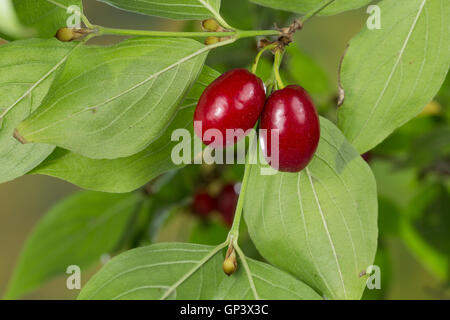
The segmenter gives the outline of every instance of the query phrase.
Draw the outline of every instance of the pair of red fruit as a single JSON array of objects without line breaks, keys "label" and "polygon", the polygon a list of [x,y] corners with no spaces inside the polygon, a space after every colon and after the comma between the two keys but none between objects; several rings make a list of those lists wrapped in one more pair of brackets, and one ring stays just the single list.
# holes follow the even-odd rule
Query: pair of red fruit
[{"label": "pair of red fruit", "polygon": [[233,221],[234,215],[238,200],[238,195],[235,190],[234,184],[226,184],[222,189],[218,196],[214,198],[206,192],[202,191],[195,193],[193,201],[192,208],[196,213],[202,217],[207,218],[213,211],[217,210],[220,214],[224,222],[229,226],[231,226]]},{"label": "pair of red fruit", "polygon": [[[237,130],[241,129],[245,131],[254,127],[260,117],[260,129],[265,129],[268,134],[260,135],[262,149],[266,158],[271,166],[280,171],[287,172],[298,172],[307,166],[316,151],[320,136],[319,117],[312,101],[306,90],[297,85],[291,85],[281,90],[275,91],[266,99],[265,87],[262,80],[245,69],[236,69],[227,72],[219,77],[206,88],[199,101],[194,116],[194,121],[200,121],[202,125],[200,131],[199,126],[195,126],[195,132],[205,144],[214,147],[222,147],[231,145],[244,137],[244,134],[227,139],[227,129]],[[203,134],[210,129],[214,129],[222,134],[223,140],[210,139]],[[271,135],[272,130],[278,130],[278,146],[272,146]],[[272,150],[278,151],[278,165],[274,166],[271,160]]]}]

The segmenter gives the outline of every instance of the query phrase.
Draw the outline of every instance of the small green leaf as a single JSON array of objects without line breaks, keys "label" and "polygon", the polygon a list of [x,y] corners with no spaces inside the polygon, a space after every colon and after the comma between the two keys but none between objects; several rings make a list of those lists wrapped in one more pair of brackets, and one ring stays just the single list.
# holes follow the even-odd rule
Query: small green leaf
[{"label": "small green leaf", "polygon": [[173,19],[182,20],[200,20],[212,17],[219,13],[220,7],[220,0],[98,0],[124,10],[148,15],[157,16]]},{"label": "small green leaf", "polygon": [[35,228],[26,243],[21,255],[13,277],[5,296],[8,299],[15,299],[37,287],[56,275],[65,273],[68,266],[76,265],[83,269],[100,260],[101,255],[109,253],[116,247],[139,199],[139,194],[128,194],[120,195],[91,192],[82,192],[65,199],[48,212]]},{"label": "small green leaf", "polygon": [[345,95],[344,103],[339,110],[339,127],[360,153],[370,150],[382,141],[397,128],[417,115],[436,94],[444,81],[450,65],[450,36],[449,25],[450,7],[446,0],[414,0],[403,2],[385,0],[378,3],[381,10],[381,30],[371,30],[366,27],[350,42],[348,51],[342,63],[341,80]]},{"label": "small green leaf", "polygon": [[195,81],[199,74],[209,48],[192,39],[152,38],[138,38],[124,41],[117,45],[107,47],[85,46],[77,48],[68,60],[65,68],[55,80],[41,107],[26,120],[18,126],[19,133],[27,141],[53,144],[90,158],[99,159],[110,159],[129,156],[138,153],[157,140],[177,111],[177,107],[185,94]]},{"label": "small green leaf", "polygon": [[[103,267],[84,287],[79,295],[79,299],[88,300],[96,300],[103,299],[112,300],[123,299],[130,300],[159,299],[163,298],[172,299],[204,300],[209,299],[254,299],[244,267],[239,267],[234,275],[227,277],[222,270],[223,256],[219,252],[207,261],[201,261],[213,251],[214,247],[202,245],[181,243],[162,243],[145,247],[139,248],[128,251],[114,258]],[[310,288],[295,278],[271,266],[264,263],[248,259],[248,263],[250,268],[257,292],[262,299],[320,299],[319,295]],[[195,272],[190,274],[194,268],[198,268]]]},{"label": "small green leaf", "polygon": [[9,25],[3,26],[0,22],[0,31],[13,38],[35,37],[44,38],[50,38],[54,36],[59,28],[67,26],[67,21],[73,13],[68,13],[67,10],[70,6],[76,6],[82,11],[82,0],[13,0],[12,3],[17,19],[16,23],[19,25],[16,28],[11,30]]},{"label": "small green leaf", "polygon": [[109,160],[91,159],[57,147],[54,153],[31,173],[36,174],[43,174],[63,179],[87,189],[109,192],[128,192],[138,188],[150,180],[165,172],[181,166],[175,165],[171,158],[172,148],[180,142],[171,140],[172,131],[185,127],[193,137],[193,117],[197,101],[207,85],[217,78],[220,74],[212,69],[205,66],[197,81],[181,105],[172,121],[161,134],[160,138],[151,144],[143,151],[133,156]]},{"label": "small green leaf", "polygon": [[74,44],[63,44],[54,39],[50,40],[29,40],[17,41],[0,46],[0,166],[0,183],[11,180],[23,175],[40,163],[53,151],[54,147],[49,145],[39,144],[23,145],[13,138],[14,128],[39,106],[42,100],[48,91],[56,72],[64,63],[74,48]]},{"label": "small green leaf", "polygon": [[259,252],[272,264],[289,272],[329,298],[336,299],[359,299],[363,292],[366,279],[358,275],[373,263],[377,245],[377,198],[375,181],[369,167],[336,127],[328,120],[321,118],[321,139],[315,157],[306,169],[298,173],[278,173],[274,175],[261,175],[260,166],[252,165],[244,207],[244,212],[250,235]]},{"label": "small green leaf", "polygon": [[[250,0],[254,3],[276,9],[295,12],[300,13],[306,13],[315,9],[322,3],[324,3],[324,0],[282,0],[284,1],[276,0]],[[335,0],[335,2],[331,4],[319,13],[318,15],[331,15],[346,11],[360,8],[371,2],[373,0]]]}]

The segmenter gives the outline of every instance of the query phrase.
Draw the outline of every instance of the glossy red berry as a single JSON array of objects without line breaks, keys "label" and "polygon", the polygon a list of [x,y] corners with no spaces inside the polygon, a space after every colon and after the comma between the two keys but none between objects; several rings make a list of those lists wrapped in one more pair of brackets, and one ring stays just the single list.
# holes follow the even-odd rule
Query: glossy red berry
[{"label": "glossy red berry", "polygon": [[369,151],[361,155],[361,156],[366,162],[370,164],[372,160],[372,153]]},{"label": "glossy red berry", "polygon": [[193,211],[199,215],[203,217],[207,217],[210,213],[214,211],[216,207],[216,203],[215,199],[211,197],[208,193],[204,192],[197,192],[194,196],[192,207]]},{"label": "glossy red berry", "polygon": [[[244,132],[254,127],[261,113],[264,106],[266,96],[263,81],[245,69],[235,69],[225,73],[218,78],[207,87],[199,100],[194,116],[194,126],[195,132],[202,140],[205,144],[214,147],[221,147],[231,145],[244,137]],[[237,130],[242,129],[240,133],[236,131],[236,138],[229,134],[227,139],[227,129]],[[217,139],[216,133],[221,133],[221,139]],[[201,127],[197,125],[201,122]]]},{"label": "glossy red berry", "polygon": [[235,185],[231,184],[227,184],[229,185],[224,186],[222,190],[217,199],[217,209],[220,213],[223,219],[228,226],[231,226],[233,221],[234,215],[239,197],[235,190]]},{"label": "glossy red berry", "polygon": [[[291,85],[281,90],[276,91],[268,98],[262,116],[260,129],[267,129],[267,135],[261,135],[261,144],[265,155],[270,165],[279,171],[288,172],[297,172],[305,168],[311,160],[318,146],[320,135],[320,127],[318,114],[311,99],[306,90],[299,86],[295,85]],[[278,129],[278,136],[279,142],[277,148],[276,140],[271,137],[273,129]],[[278,167],[276,164],[276,153],[278,150]]]}]

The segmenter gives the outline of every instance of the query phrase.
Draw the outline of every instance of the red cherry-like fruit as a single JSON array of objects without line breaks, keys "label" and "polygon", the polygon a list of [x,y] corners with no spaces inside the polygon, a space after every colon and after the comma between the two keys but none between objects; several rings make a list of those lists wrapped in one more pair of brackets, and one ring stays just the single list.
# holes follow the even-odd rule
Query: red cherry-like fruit
[{"label": "red cherry-like fruit", "polygon": [[[194,116],[194,127],[196,135],[201,138],[204,143],[214,148],[228,146],[234,144],[245,136],[244,132],[249,129],[254,127],[263,109],[266,97],[265,92],[264,85],[261,79],[244,69],[237,69],[226,72],[210,84],[205,90],[199,100]],[[240,133],[236,131],[236,138],[229,134],[227,139],[227,129],[237,130],[242,129]],[[221,140],[216,137],[217,133],[221,133]],[[197,124],[201,123],[201,127]]]},{"label": "red cherry-like fruit", "polygon": [[[261,144],[266,158],[271,166],[280,171],[287,172],[298,172],[305,168],[311,160],[318,146],[320,135],[320,127],[318,114],[311,99],[306,90],[299,86],[295,85],[290,85],[283,89],[275,92],[267,100],[262,116],[260,129],[267,129],[267,134],[260,135],[261,139]],[[279,142],[277,147],[275,138],[272,144],[272,130],[278,129],[278,136]],[[278,150],[278,166],[276,163],[276,153]]]},{"label": "red cherry-like fruit", "polygon": [[216,203],[215,199],[211,197],[208,193],[204,192],[197,192],[194,196],[192,207],[193,211],[199,215],[203,217],[207,217],[210,213],[214,211],[216,207]]},{"label": "red cherry-like fruit", "polygon": [[220,213],[223,219],[228,226],[231,226],[234,218],[234,215],[239,197],[235,190],[234,184],[229,184],[224,186],[222,190],[217,199],[217,209]]}]

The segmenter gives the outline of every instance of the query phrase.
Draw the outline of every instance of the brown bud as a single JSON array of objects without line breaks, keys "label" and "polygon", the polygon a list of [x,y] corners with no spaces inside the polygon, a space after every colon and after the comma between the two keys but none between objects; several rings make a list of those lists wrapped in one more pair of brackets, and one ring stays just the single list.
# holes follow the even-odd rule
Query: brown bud
[{"label": "brown bud", "polygon": [[68,42],[73,40],[74,38],[74,34],[73,29],[69,28],[60,28],[57,32],[55,36],[57,39],[63,42]]},{"label": "brown bud", "polygon": [[225,273],[225,274],[229,276],[233,274],[237,269],[237,263],[236,254],[234,248],[230,247],[227,252],[226,258],[224,261],[223,266],[223,270]]},{"label": "brown bud", "polygon": [[218,37],[209,37],[205,39],[205,44],[208,45],[212,45],[217,43],[221,41],[220,40]]},{"label": "brown bud", "polygon": [[229,259],[226,259],[223,264],[223,269],[226,275],[230,276],[231,275],[234,273],[237,267],[237,264]]},{"label": "brown bud", "polygon": [[217,32],[221,30],[222,29],[221,27],[216,20],[215,20],[211,18],[202,21],[202,27],[205,31],[212,32]]},{"label": "brown bud", "polygon": [[260,39],[258,42],[258,48],[260,49],[264,48],[269,45],[273,44],[273,42],[266,39]]},{"label": "brown bud", "polygon": [[16,140],[23,144],[26,144],[27,142],[25,138],[21,135],[17,129],[18,128],[14,129],[13,135]]},{"label": "brown bud", "polygon": [[81,29],[71,28],[63,27],[65,28],[60,28],[57,32],[55,36],[59,41],[65,42],[69,42],[83,37],[89,33],[89,30],[85,29]]}]

